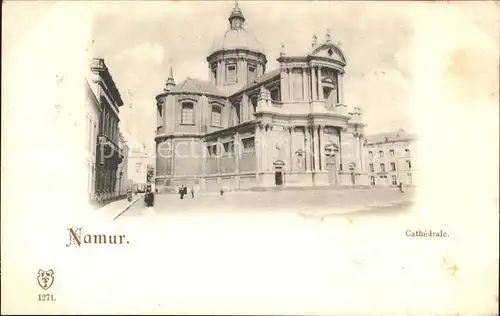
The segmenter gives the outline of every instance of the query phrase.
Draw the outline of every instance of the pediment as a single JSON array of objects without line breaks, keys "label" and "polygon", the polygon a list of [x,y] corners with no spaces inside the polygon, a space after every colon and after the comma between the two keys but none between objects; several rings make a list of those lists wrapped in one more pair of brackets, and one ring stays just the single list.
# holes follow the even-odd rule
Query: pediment
[{"label": "pediment", "polygon": [[344,64],[346,64],[346,60],[342,52],[339,47],[332,43],[326,43],[322,45],[321,45],[313,50],[310,55],[311,56],[320,57],[335,60]]}]

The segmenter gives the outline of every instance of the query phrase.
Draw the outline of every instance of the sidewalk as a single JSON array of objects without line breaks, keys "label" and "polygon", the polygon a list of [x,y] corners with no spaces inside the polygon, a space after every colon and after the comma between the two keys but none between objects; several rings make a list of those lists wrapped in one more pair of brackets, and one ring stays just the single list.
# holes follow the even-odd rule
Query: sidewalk
[{"label": "sidewalk", "polygon": [[127,198],[109,203],[102,207],[96,210],[96,213],[104,217],[114,220],[121,215],[133,205],[137,202],[144,197],[144,194],[137,194],[139,195],[134,195],[132,200],[130,203]]}]

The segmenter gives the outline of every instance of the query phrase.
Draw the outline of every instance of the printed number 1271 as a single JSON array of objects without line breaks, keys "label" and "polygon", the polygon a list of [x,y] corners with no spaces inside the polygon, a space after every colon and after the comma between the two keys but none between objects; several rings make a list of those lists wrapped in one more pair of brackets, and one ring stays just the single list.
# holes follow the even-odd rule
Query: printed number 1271
[{"label": "printed number 1271", "polygon": [[38,301],[55,301],[55,296],[54,298],[53,294],[39,294],[38,297]]}]

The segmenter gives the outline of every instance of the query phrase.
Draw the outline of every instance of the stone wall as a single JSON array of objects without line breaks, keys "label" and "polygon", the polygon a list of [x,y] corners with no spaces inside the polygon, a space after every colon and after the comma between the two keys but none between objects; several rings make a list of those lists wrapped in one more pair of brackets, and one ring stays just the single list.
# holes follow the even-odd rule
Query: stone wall
[{"label": "stone wall", "polygon": [[242,172],[255,172],[256,170],[256,156],[255,152],[249,152],[245,153],[242,153],[241,156],[239,163],[239,171]]},{"label": "stone wall", "polygon": [[179,176],[192,175],[202,176],[202,155],[201,144],[200,140],[192,139],[177,139],[174,141],[175,149],[175,155],[174,153],[175,160],[174,164],[175,168],[174,171],[175,175]]},{"label": "stone wall", "polygon": [[239,188],[243,190],[245,189],[249,189],[255,186],[256,180],[256,176],[254,175],[240,175],[239,186]]}]

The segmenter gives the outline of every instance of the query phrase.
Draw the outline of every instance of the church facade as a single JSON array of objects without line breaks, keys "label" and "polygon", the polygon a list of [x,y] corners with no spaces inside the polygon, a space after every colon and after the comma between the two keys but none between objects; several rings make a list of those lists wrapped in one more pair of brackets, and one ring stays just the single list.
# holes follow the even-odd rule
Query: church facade
[{"label": "church facade", "polygon": [[203,191],[236,190],[255,188],[301,186],[340,186],[369,185],[368,177],[363,166],[364,126],[359,108],[348,111],[344,103],[343,84],[346,60],[340,48],[332,42],[328,31],[325,41],[320,44],[314,35],[312,46],[303,56],[288,56],[282,51],[277,59],[280,68],[270,71],[266,69],[267,57],[259,43],[244,27],[245,18],[237,2],[229,17],[229,29],[221,38],[216,39],[207,57],[209,81],[188,78],[176,86],[172,69],[163,92],[156,96],[157,118],[157,131],[155,139],[157,148],[156,169],[156,188],[160,191],[176,190],[180,185],[191,186]]}]

